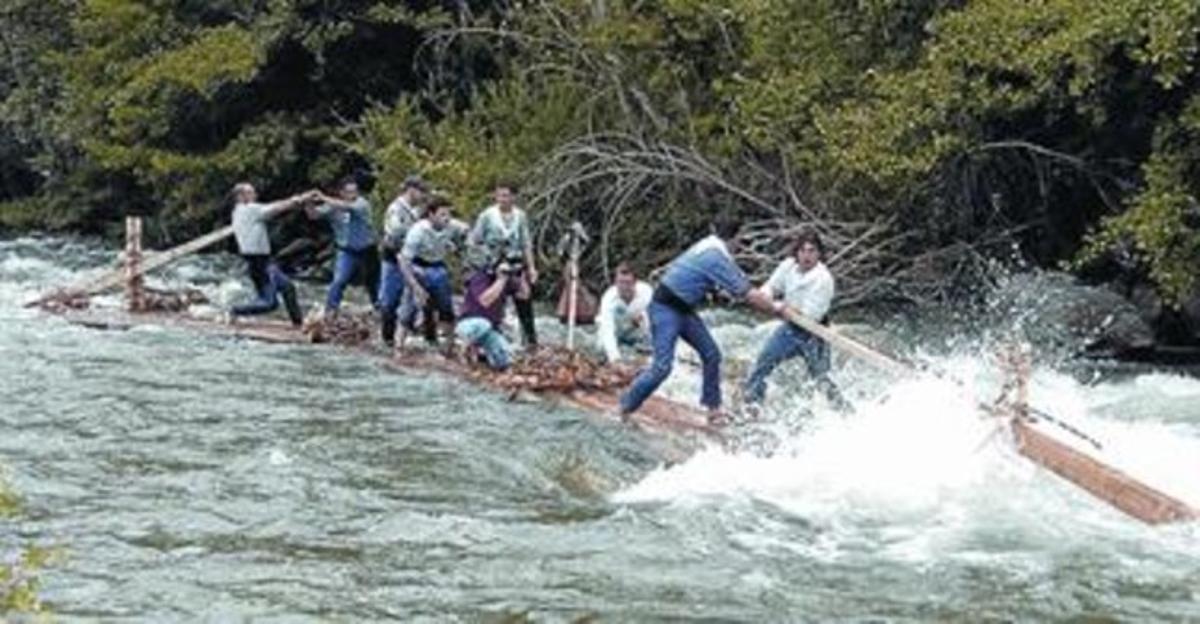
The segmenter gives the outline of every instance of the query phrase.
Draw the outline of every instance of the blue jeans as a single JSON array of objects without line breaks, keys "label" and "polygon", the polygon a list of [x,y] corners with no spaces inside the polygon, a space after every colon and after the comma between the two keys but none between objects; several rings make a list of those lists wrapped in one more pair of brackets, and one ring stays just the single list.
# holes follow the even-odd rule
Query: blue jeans
[{"label": "blue jeans", "polygon": [[761,403],[765,396],[767,384],[766,380],[777,366],[785,361],[800,356],[805,359],[811,377],[820,380],[824,378],[830,369],[830,356],[827,343],[796,325],[784,321],[772,334],[758,355],[751,372],[743,386],[745,402],[750,403]]},{"label": "blue jeans", "polygon": [[452,323],[455,317],[453,306],[451,280],[448,268],[442,263],[422,266],[413,264],[414,277],[429,296],[423,310],[419,310],[412,289],[408,289],[403,298],[399,313],[399,320],[407,329],[414,330],[418,312],[423,312],[423,332],[426,343],[437,343],[437,321]]},{"label": "blue jeans", "polygon": [[383,342],[390,344],[394,340],[398,311],[402,298],[405,293],[405,281],[398,264],[394,261],[382,261],[381,266],[381,277],[378,298],[381,321],[381,330]]},{"label": "blue jeans", "polygon": [[465,343],[478,346],[490,368],[497,371],[507,369],[511,364],[510,347],[507,340],[502,333],[495,329],[487,319],[480,317],[471,317],[460,320],[456,327],[456,333]]},{"label": "blue jeans", "polygon": [[[454,318],[451,277],[448,268],[443,265],[418,266],[414,265],[413,269],[415,280],[425,289],[429,296],[425,309],[426,315],[435,310],[442,322],[453,322]],[[415,318],[417,311],[414,301],[414,305],[405,305],[401,311],[401,320],[406,326],[410,326]]]},{"label": "blue jeans", "polygon": [[374,269],[374,265],[367,266],[371,263],[378,262],[373,246],[362,250],[351,250],[339,248],[336,255],[333,279],[328,290],[326,302],[326,311],[339,310],[345,289],[356,276],[361,273],[364,279],[367,292],[372,304],[375,305],[377,294],[376,290],[378,277]]},{"label": "blue jeans", "polygon": [[673,366],[676,342],[681,338],[696,350],[701,359],[703,376],[701,398],[701,404],[711,409],[721,407],[720,372],[721,352],[704,323],[695,312],[686,313],[654,300],[648,308],[653,348],[653,361],[649,367],[641,371],[631,386],[619,400],[622,413],[634,412],[670,375]]},{"label": "blue jeans", "polygon": [[265,257],[247,258],[247,265],[251,280],[256,290],[256,299],[252,302],[231,307],[230,313],[235,316],[245,316],[267,314],[278,308],[280,295],[284,299],[288,312],[293,324],[300,324],[302,317],[296,298],[295,288],[285,274],[273,260],[269,260]]}]

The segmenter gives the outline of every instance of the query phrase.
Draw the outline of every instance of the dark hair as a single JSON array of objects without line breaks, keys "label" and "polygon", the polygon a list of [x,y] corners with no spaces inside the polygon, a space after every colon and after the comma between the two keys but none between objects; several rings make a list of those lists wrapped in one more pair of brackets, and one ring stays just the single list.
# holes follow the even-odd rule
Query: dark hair
[{"label": "dark hair", "polygon": [[348,185],[352,184],[358,187],[358,182],[355,176],[349,175],[340,179],[338,182],[337,188],[339,191],[343,189]]},{"label": "dark hair", "polygon": [[710,234],[715,235],[728,243],[732,241],[740,231],[743,221],[731,213],[725,212],[719,212],[713,215],[709,223]]},{"label": "dark hair", "polygon": [[796,235],[793,241],[793,246],[790,254],[794,257],[805,244],[812,244],[820,253],[823,256],[825,252],[825,248],[819,235],[814,230],[806,229]]},{"label": "dark hair", "polygon": [[426,204],[424,208],[424,216],[428,217],[433,215],[440,209],[444,207],[452,209],[453,207],[453,202],[451,202],[449,198],[439,195],[431,198]]},{"label": "dark hair", "polygon": [[515,195],[519,193],[519,187],[512,179],[503,179],[503,178],[495,181],[493,185],[493,190],[498,190],[502,188],[507,189]]},{"label": "dark hair", "polygon": [[629,275],[635,277],[638,275],[630,263],[626,262],[622,262],[617,265],[615,271],[615,275]]}]

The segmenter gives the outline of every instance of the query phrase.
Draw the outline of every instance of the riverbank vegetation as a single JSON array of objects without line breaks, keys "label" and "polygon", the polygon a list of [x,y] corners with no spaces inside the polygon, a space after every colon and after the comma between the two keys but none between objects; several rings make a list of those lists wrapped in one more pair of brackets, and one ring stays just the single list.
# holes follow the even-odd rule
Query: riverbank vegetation
[{"label": "riverbank vegetation", "polygon": [[739,224],[743,259],[760,273],[782,250],[779,234],[802,225],[816,226],[832,244],[846,304],[886,301],[935,302],[958,296],[995,256],[1026,261],[1151,284],[1165,302],[1179,304],[1193,297],[1200,244],[1196,222],[1200,179],[1200,4],[1187,0],[804,0],[573,0],[510,2],[263,1],[12,0],[4,5],[0,93],[0,221],[8,227],[111,232],[125,213],[147,214],[158,242],[178,242],[226,220],[225,192],[236,179],[253,179],[272,197],[354,173],[369,187],[380,211],[406,174],[419,170],[454,197],[466,214],[478,211],[496,177],[518,177],[548,253],[566,221],[580,218],[598,237],[585,259],[592,270],[608,269],[626,257],[647,268],[663,261],[716,222]]},{"label": "riverbank vegetation", "polygon": [[[52,557],[52,550],[38,548],[28,548],[13,556],[5,552],[4,559],[0,564],[0,620],[19,615],[42,614],[46,612],[38,593],[40,582],[38,572],[49,563]],[[20,500],[4,480],[0,477],[0,521],[11,519],[20,513]]]}]

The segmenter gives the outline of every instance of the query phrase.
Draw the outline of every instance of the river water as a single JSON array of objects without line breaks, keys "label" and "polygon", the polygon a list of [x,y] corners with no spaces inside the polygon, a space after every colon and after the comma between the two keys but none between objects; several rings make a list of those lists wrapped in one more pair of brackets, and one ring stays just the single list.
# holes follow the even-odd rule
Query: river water
[{"label": "river water", "polygon": [[[42,596],[61,621],[659,621],[1037,621],[1092,617],[1131,621],[1200,621],[1200,526],[1145,527],[1019,458],[973,406],[993,394],[997,381],[981,346],[934,358],[966,383],[929,379],[895,381],[843,361],[834,372],[857,406],[855,415],[838,416],[788,383],[771,395],[777,445],[772,454],[704,449],[682,463],[667,466],[655,441],[574,409],[507,402],[499,395],[450,378],[396,374],[373,360],[325,348],[268,345],[152,328],[108,332],[85,329],[20,306],[37,292],[98,272],[115,257],[94,242],[24,237],[0,243],[0,456],[25,513],[0,525],[0,546],[8,554],[28,544],[61,549],[63,559],[42,574]],[[1141,372],[1088,381],[1039,366],[1033,384],[1034,401],[1104,441],[1112,460],[1167,491],[1200,506],[1200,380],[1167,372]],[[246,295],[236,259],[218,256],[187,260],[159,280],[198,285],[221,303]],[[768,328],[719,316],[716,333],[731,360],[749,358]],[[665,391],[690,402],[698,389],[694,373],[681,366]],[[803,368],[786,368],[777,377],[803,376]]]}]

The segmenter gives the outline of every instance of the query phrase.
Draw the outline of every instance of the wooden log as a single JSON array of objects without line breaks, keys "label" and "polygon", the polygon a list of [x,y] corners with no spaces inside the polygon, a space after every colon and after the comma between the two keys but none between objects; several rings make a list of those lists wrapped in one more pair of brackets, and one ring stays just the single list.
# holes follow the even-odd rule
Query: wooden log
[{"label": "wooden log", "polygon": [[124,266],[125,274],[126,305],[129,312],[140,312],[146,309],[141,268],[142,262],[142,218],[135,216],[127,216],[126,221],[126,233],[125,262]]},{"label": "wooden log", "polygon": [[1022,455],[1119,510],[1146,523],[1157,524],[1198,519],[1198,512],[1185,503],[1140,481],[1117,469],[1038,430],[1035,424],[1037,420],[1029,416],[1028,397],[1029,380],[1032,370],[1032,359],[1027,345],[1013,345],[1004,350],[998,359],[1008,376],[1000,397],[991,409],[992,413],[1008,420],[1018,452]]},{"label": "wooden log", "polygon": [[1037,430],[1026,418],[1012,417],[1011,426],[1019,453],[1128,515],[1150,524],[1159,524],[1200,519],[1200,512],[1182,501],[1137,480],[1131,476]]},{"label": "wooden log", "polygon": [[[135,276],[141,276],[186,256],[225,240],[233,234],[233,226],[227,226],[220,229],[152,256],[144,259],[137,271]],[[25,304],[26,308],[40,305],[53,298],[64,296],[88,296],[98,294],[121,286],[131,277],[123,267],[91,281],[77,284],[60,291],[49,293]]]}]

